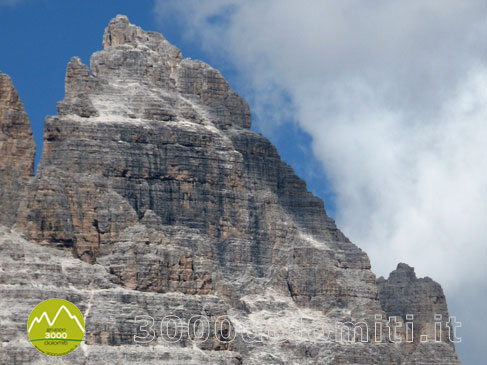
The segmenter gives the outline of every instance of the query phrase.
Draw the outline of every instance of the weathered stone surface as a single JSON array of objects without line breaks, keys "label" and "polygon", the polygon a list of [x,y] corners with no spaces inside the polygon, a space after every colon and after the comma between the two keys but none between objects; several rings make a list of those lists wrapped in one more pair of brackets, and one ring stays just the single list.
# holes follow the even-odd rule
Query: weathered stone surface
[{"label": "weathered stone surface", "polygon": [[[180,52],[160,35],[142,30],[130,24],[125,17],[116,17],[105,32],[102,50],[91,57],[91,72],[75,58],[69,63],[66,75],[66,97],[58,104],[59,116],[46,118],[45,144],[37,178],[31,184],[28,195],[22,204],[16,227],[31,240],[73,249],[75,256],[91,263],[102,260],[108,265],[115,265],[123,283],[132,287],[155,291],[178,290],[217,290],[235,304],[242,294],[262,289],[264,283],[291,295],[297,303],[328,311],[338,306],[359,312],[379,310],[375,281],[367,256],[347,239],[326,215],[322,201],[307,191],[305,183],[284,163],[268,140],[249,130],[250,116],[246,102],[235,94],[218,72],[202,62],[183,59]],[[113,248],[125,230],[138,224],[149,210],[162,224],[154,229],[164,231],[173,249],[161,248],[155,253],[134,254],[133,260],[122,259],[131,267],[120,268],[120,253]],[[195,262],[203,263],[207,273],[189,273],[184,266]],[[173,226],[194,229],[192,236],[181,239],[178,232],[167,228]],[[178,270],[186,272],[191,283],[176,285],[170,278],[183,273]],[[165,255],[168,262],[160,263],[157,258]]]},{"label": "weathered stone surface", "polygon": [[381,305],[388,317],[393,316],[401,317],[404,322],[408,321],[406,315],[412,315],[414,325],[415,339],[419,342],[422,336],[426,336],[430,339],[445,340],[453,346],[449,339],[453,339],[453,333],[450,334],[449,327],[449,315],[445,296],[440,285],[428,277],[424,278],[417,278],[413,268],[403,263],[399,263],[396,270],[392,271],[387,280],[381,277],[377,281]]},{"label": "weathered stone surface", "polygon": [[[247,364],[382,363],[458,363],[454,349],[446,340],[438,343],[391,344],[385,339],[378,344],[372,333],[376,314],[396,313],[399,300],[385,308],[368,257],[338,230],[333,220],[327,216],[322,201],[307,191],[306,185],[279,156],[274,146],[265,138],[251,131],[249,105],[231,89],[220,73],[202,62],[182,58],[181,52],[157,33],[147,32],[129,23],[127,17],[119,16],[110,22],[103,38],[103,50],[92,55],[89,68],[74,57],[67,66],[65,99],[58,103],[58,116],[46,117],[43,154],[36,177],[31,180],[18,209],[14,230],[39,247],[6,230],[0,232],[0,259],[5,277],[0,284],[6,306],[18,299],[30,308],[35,301],[54,296],[67,298],[85,309],[89,324],[88,342],[72,359],[91,363],[111,361],[128,362],[138,356],[143,363],[243,363]],[[160,341],[143,347],[133,342],[134,316],[148,314],[160,318],[171,313],[187,319],[205,312],[214,323],[218,316],[227,316],[239,335],[231,344],[215,339],[199,345],[187,337],[172,346]],[[336,335],[325,336],[337,323],[360,322],[368,324],[367,343],[349,342]],[[10,322],[9,333],[15,341],[7,343],[10,359],[31,359],[19,326]],[[45,259],[42,266],[19,254],[18,245]],[[68,280],[65,269],[74,265],[81,271]],[[310,334],[301,333],[308,328],[315,330]],[[51,285],[51,290],[35,291]],[[269,329],[281,335],[268,335]],[[245,341],[256,336],[260,341]]]},{"label": "weathered stone surface", "polygon": [[[0,318],[2,329],[0,336],[0,363],[5,364],[38,363],[130,363],[134,360],[139,363],[159,363],[163,361],[176,364],[183,363],[198,364],[207,362],[218,364],[238,364],[240,355],[233,351],[219,351],[221,346],[212,332],[208,340],[200,343],[187,338],[173,344],[161,341],[159,329],[155,328],[158,338],[154,339],[152,346],[156,346],[155,352],[147,345],[134,343],[134,335],[143,336],[134,320],[135,316],[150,316],[159,320],[169,314],[188,320],[191,316],[205,314],[214,328],[215,319],[221,316],[226,316],[228,307],[223,301],[214,295],[202,296],[194,296],[175,293],[162,294],[148,293],[121,288],[113,283],[114,278],[100,265],[90,265],[74,258],[69,254],[62,251],[29,243],[4,226],[0,226],[0,298],[1,303]],[[56,359],[45,356],[36,350],[29,342],[25,332],[26,323],[31,309],[40,302],[50,298],[62,298],[75,303],[84,315],[86,324],[85,343],[79,349],[65,357]]]},{"label": "weathered stone surface", "polygon": [[10,77],[0,72],[0,200],[1,204],[0,215],[0,224],[9,225],[15,223],[18,206],[29,178],[33,176],[34,169],[35,145],[31,131],[29,119],[24,110],[24,107],[12,82]]},{"label": "weathered stone surface", "polygon": [[[317,310],[298,306],[290,297],[273,290],[267,290],[265,294],[252,294],[242,297],[239,308],[233,308],[215,293],[201,295],[145,292],[121,287],[117,275],[110,273],[104,265],[85,263],[60,250],[28,242],[6,227],[0,227],[0,319],[3,328],[0,337],[0,362],[8,364],[41,363],[76,363],[97,364],[101,363],[142,364],[290,364],[401,364],[405,363],[430,364],[458,364],[456,355],[447,343],[420,343],[409,349],[404,344],[378,343],[350,343],[334,335],[335,321],[351,319],[349,312],[338,308],[327,314]],[[85,343],[71,354],[58,358],[47,357],[39,352],[29,343],[25,331],[27,319],[33,307],[48,298],[63,298],[76,304],[84,315],[86,326]],[[145,321],[135,321],[136,316],[149,316],[154,318],[154,340],[148,344],[136,343],[133,336],[145,337],[139,328]],[[161,331],[160,323],[166,315],[181,318],[181,327],[174,342]],[[224,319],[230,319],[236,334],[234,342],[226,343],[214,331]],[[209,320],[205,336],[198,337],[185,329],[185,323],[195,324],[190,319],[195,316]],[[149,247],[161,243],[148,243]]]}]

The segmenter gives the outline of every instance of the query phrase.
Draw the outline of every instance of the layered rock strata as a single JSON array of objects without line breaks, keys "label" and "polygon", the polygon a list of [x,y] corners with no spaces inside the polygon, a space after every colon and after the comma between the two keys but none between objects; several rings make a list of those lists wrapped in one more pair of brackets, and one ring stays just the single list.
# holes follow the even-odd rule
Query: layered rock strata
[{"label": "layered rock strata", "polygon": [[377,280],[379,295],[382,308],[388,317],[399,317],[404,323],[408,322],[414,324],[415,342],[421,342],[421,336],[440,341],[445,340],[452,345],[449,339],[454,340],[454,334],[452,328],[453,324],[449,323],[449,315],[445,296],[440,285],[428,277],[424,278],[417,278],[413,268],[406,264],[400,263],[395,271],[391,272],[387,280],[381,277]]},{"label": "layered rock strata", "polygon": [[24,189],[28,181],[33,175],[34,169],[35,145],[30,127],[30,122],[28,117],[24,110],[24,106],[21,101],[10,77],[0,72],[0,200],[1,204],[0,215],[0,224],[7,225],[12,225],[16,219],[16,215],[19,203],[24,193]]},{"label": "layered rock strata", "polygon": [[[326,214],[322,201],[307,191],[306,185],[280,157],[268,139],[250,131],[251,117],[248,104],[231,89],[220,73],[202,62],[183,58],[180,51],[157,33],[143,31],[119,15],[106,27],[102,50],[92,55],[89,68],[74,57],[67,66],[65,99],[58,103],[58,116],[46,117],[43,154],[36,177],[31,180],[15,215],[14,232],[4,227],[0,234],[2,304],[23,303],[17,311],[27,311],[33,303],[52,296],[70,299],[84,311],[88,325],[86,345],[70,358],[90,363],[134,360],[138,355],[143,363],[243,363],[247,364],[318,363],[399,363],[419,361],[426,363],[459,363],[453,347],[447,338],[439,342],[394,344],[386,339],[386,314],[404,311],[392,280],[390,289],[375,280],[367,255],[348,240]],[[235,340],[227,342],[210,331],[208,341],[198,341],[188,334],[169,346],[159,332],[151,344],[142,345],[133,341],[138,327],[134,316],[149,315],[158,318],[173,314],[185,320],[203,313],[213,327],[223,317],[236,334]],[[6,360],[41,359],[26,341],[19,325],[9,321]],[[335,324],[360,322],[369,327],[362,342],[336,334]],[[383,339],[377,340],[373,331],[379,313]],[[422,322],[434,307],[407,307],[419,311]],[[417,294],[416,301],[431,300],[424,291]],[[415,286],[414,282],[404,281],[400,287]],[[397,335],[406,339],[404,328]]]}]

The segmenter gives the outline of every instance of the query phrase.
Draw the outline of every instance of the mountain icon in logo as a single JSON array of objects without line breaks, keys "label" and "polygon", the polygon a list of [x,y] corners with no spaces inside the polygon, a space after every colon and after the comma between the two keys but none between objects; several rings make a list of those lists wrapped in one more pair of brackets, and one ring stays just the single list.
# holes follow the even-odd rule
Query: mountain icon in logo
[{"label": "mountain icon in logo", "polygon": [[28,330],[28,333],[30,333],[33,326],[37,323],[37,324],[41,324],[42,320],[45,319],[50,327],[53,327],[56,323],[56,322],[62,311],[65,311],[69,318],[74,320],[84,334],[84,328],[81,324],[76,315],[72,315],[71,313],[66,306],[62,305],[59,309],[51,323],[47,312],[43,312],[40,318],[36,317],[33,320]]},{"label": "mountain icon in logo", "polygon": [[47,355],[54,356],[62,356],[71,352],[77,348],[83,340],[85,329],[85,324],[83,316],[77,307],[71,302],[61,299],[49,299],[37,305],[30,314],[27,325],[27,331],[30,341],[38,350]]}]

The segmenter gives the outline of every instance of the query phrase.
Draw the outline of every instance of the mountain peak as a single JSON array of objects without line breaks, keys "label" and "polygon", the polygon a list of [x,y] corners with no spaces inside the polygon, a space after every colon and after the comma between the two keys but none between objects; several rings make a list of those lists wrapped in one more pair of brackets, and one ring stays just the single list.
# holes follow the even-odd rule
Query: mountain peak
[{"label": "mountain peak", "polygon": [[0,72],[0,205],[0,224],[10,225],[15,222],[18,207],[23,196],[25,187],[28,181],[33,175],[34,171],[35,145],[28,116],[24,110],[24,106],[10,77]]},{"label": "mountain peak", "polygon": [[[411,268],[399,265],[398,270],[412,280],[375,280],[367,255],[345,237],[325,211],[323,201],[307,190],[305,182],[284,162],[268,139],[250,130],[251,118],[249,106],[228,84],[221,73],[203,62],[187,59],[160,34],[144,31],[119,15],[110,22],[103,38],[103,49],[91,55],[90,68],[75,57],[67,64],[65,98],[58,103],[58,115],[46,117],[42,158],[36,176],[25,182],[26,177],[13,174],[0,175],[0,192],[5,185],[11,194],[19,180],[28,187],[15,197],[17,211],[8,205],[8,199],[0,199],[0,211],[13,212],[14,228],[31,243],[0,229],[0,266],[14,272],[1,281],[2,299],[14,304],[20,296],[29,304],[47,294],[82,301],[87,323],[87,351],[79,352],[79,363],[106,363],[116,359],[110,355],[134,357],[135,353],[143,363],[161,362],[174,363],[191,358],[197,363],[374,363],[379,359],[384,363],[458,363],[450,340],[400,345],[380,340],[370,332],[358,342],[333,333],[339,324],[362,323],[377,328],[373,321],[386,313],[404,314],[404,308],[417,312],[427,332],[434,320],[431,307],[440,309],[445,323],[448,319],[441,291],[429,281],[415,279]],[[200,341],[200,336],[182,333],[182,343],[170,347],[150,346],[142,352],[133,337],[143,323],[135,324],[137,315],[177,315],[191,328],[194,318],[203,316],[201,323],[208,320],[210,339]],[[15,114],[15,108],[6,108],[6,124],[21,121],[27,134],[26,114]],[[5,353],[15,360],[24,332],[8,343]],[[237,341],[224,341],[234,324],[239,324]],[[14,333],[18,327],[13,321],[6,333]],[[60,255],[59,251],[70,251],[75,258]],[[404,291],[414,295],[412,300],[403,297]],[[24,247],[37,255],[24,255]],[[405,326],[397,332],[405,339]],[[12,318],[29,312],[24,308]],[[215,336],[219,323],[222,335]]]},{"label": "mountain peak", "polygon": [[231,128],[250,128],[251,122],[250,110],[246,101],[233,91],[219,72],[203,62],[183,58],[179,49],[171,44],[159,33],[145,31],[129,22],[126,16],[117,16],[108,24],[103,39],[103,49],[93,54],[90,60],[90,69],[76,57],[69,62],[66,73],[66,92],[64,100],[58,103],[59,116],[82,117],[94,122],[126,122],[134,124],[147,123],[153,121],[167,121],[191,123],[213,127],[223,130]]},{"label": "mountain peak", "polygon": [[165,40],[161,34],[152,32],[146,32],[139,27],[131,24],[127,16],[123,15],[118,15],[110,21],[105,31],[103,38],[103,49],[108,49],[106,48],[125,45],[135,47],[141,44],[156,43],[160,43]]}]

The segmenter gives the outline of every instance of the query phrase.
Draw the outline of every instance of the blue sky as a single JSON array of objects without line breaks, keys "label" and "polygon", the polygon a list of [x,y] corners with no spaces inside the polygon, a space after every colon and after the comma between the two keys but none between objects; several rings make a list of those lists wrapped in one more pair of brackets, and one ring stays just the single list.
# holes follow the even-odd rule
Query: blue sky
[{"label": "blue sky", "polygon": [[155,0],[123,1],[0,0],[1,45],[0,70],[11,76],[28,112],[40,156],[44,117],[56,114],[56,102],[63,99],[65,67],[71,57],[78,56],[87,64],[92,53],[100,49],[104,29],[115,14],[126,14],[131,22],[147,30],[159,31],[188,57],[205,61],[222,72],[235,90],[249,101],[253,114],[253,130],[263,133],[276,145],[280,154],[308,184],[309,189],[325,200],[327,210],[347,236],[370,255],[374,273],[386,276],[400,262],[411,264],[419,276],[429,276],[441,283],[446,293],[451,313],[464,323],[462,330],[464,341],[458,348],[465,364],[481,363],[487,355],[487,349],[481,342],[484,332],[478,317],[485,309],[487,286],[487,224],[487,58],[487,2],[479,0],[461,2],[454,0],[426,1],[422,0],[377,2],[375,8],[356,0],[310,0],[305,4],[292,0]]}]

